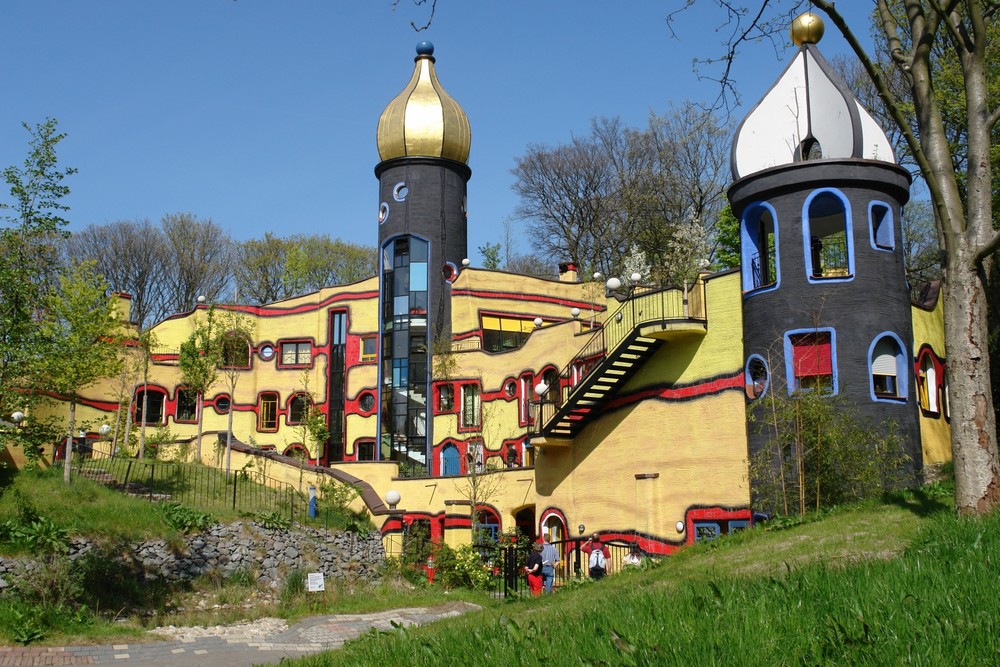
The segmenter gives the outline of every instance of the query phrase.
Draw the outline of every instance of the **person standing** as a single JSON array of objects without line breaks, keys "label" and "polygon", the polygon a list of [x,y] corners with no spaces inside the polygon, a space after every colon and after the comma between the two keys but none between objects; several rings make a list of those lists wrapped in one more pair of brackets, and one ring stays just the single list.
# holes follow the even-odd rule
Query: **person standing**
[{"label": "person standing", "polygon": [[553,587],[555,571],[555,567],[560,561],[557,549],[551,543],[551,537],[549,533],[543,534],[543,542],[541,554],[542,562],[542,579],[545,592],[549,594],[553,593]]},{"label": "person standing", "polygon": [[587,562],[590,576],[595,579],[599,579],[606,575],[607,571],[607,563],[610,558],[610,549],[602,543],[598,534],[594,532],[584,545],[580,547],[580,551],[587,555]]},{"label": "person standing", "polygon": [[536,543],[531,553],[529,554],[525,568],[527,575],[528,586],[532,596],[537,596],[541,595],[542,587],[542,559],[541,552],[543,548],[542,544]]}]

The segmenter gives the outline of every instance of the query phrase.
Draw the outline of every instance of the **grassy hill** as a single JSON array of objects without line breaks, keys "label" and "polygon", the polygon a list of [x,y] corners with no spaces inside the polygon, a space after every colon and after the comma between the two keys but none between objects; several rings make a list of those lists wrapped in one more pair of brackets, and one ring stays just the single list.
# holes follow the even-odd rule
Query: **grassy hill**
[{"label": "grassy hill", "polygon": [[567,588],[550,597],[515,601],[428,627],[364,637],[340,650],[288,663],[297,667],[424,664],[445,665],[839,665],[1000,665],[1000,515],[975,520],[954,518],[949,499],[922,493],[828,512],[802,525],[762,529],[685,550],[653,567]]}]

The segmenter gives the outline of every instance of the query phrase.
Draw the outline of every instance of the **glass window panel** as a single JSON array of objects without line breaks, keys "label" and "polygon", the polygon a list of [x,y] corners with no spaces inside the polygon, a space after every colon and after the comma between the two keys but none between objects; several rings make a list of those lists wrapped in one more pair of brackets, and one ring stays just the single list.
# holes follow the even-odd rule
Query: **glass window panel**
[{"label": "glass window panel", "polygon": [[410,288],[413,290],[426,290],[427,286],[427,264],[424,262],[415,262],[410,265]]}]

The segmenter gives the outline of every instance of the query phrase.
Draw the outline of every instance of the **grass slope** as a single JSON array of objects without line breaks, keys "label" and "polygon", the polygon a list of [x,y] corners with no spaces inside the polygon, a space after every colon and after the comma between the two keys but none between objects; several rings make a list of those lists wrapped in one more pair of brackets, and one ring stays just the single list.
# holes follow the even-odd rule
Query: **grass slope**
[{"label": "grass slope", "polygon": [[291,662],[296,667],[347,665],[533,665],[911,665],[1000,664],[1000,581],[995,573],[1000,562],[1000,515],[976,519],[956,519],[946,504],[920,494],[884,504],[868,504],[829,513],[816,521],[783,530],[759,530],[686,550],[654,567],[568,588],[549,598],[522,600],[423,628],[369,635],[347,645],[344,649]]}]

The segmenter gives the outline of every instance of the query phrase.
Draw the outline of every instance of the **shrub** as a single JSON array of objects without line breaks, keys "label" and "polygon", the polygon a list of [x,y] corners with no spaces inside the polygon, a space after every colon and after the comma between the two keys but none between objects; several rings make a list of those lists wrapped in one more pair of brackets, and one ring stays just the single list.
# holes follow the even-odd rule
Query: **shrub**
[{"label": "shrub", "polygon": [[161,504],[160,509],[167,524],[171,527],[184,533],[188,533],[197,530],[205,530],[215,523],[214,517],[208,513],[193,509],[175,502]]}]

